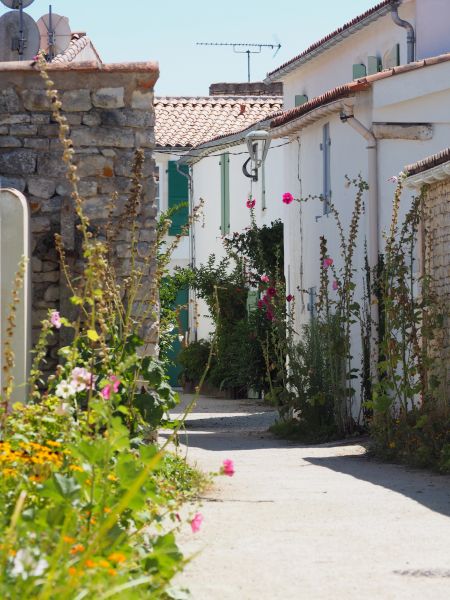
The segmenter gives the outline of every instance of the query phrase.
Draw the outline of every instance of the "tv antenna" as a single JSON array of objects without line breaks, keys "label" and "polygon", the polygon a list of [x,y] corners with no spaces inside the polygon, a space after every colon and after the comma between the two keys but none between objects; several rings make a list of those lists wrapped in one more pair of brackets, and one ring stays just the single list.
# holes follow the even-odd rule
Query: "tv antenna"
[{"label": "tv antenna", "polygon": [[281,47],[281,43],[275,44],[253,43],[232,43],[228,42],[224,43],[212,42],[197,42],[197,45],[206,46],[227,46],[232,47],[234,52],[242,54],[247,54],[247,61],[248,81],[250,84],[251,78],[251,54],[260,54],[263,48],[270,48],[275,51],[273,57],[275,57]]},{"label": "tv antenna", "polygon": [[34,0],[1,0],[2,3],[13,10],[3,15],[0,19],[0,60],[4,61],[19,60],[30,60],[38,53],[40,40],[39,31],[35,22],[29,15],[23,12],[23,9],[30,5]]},{"label": "tv antenna", "polygon": [[43,16],[36,22],[40,33],[40,47],[46,51],[48,61],[52,61],[56,55],[63,53],[69,45],[71,40],[71,31],[68,18],[52,12],[52,6],[49,6],[49,13]]}]

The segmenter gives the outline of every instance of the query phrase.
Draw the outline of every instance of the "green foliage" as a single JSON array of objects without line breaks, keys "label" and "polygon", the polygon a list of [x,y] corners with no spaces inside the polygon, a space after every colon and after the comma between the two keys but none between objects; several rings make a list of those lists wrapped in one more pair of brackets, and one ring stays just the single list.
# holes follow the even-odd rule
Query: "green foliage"
[{"label": "green foliage", "polygon": [[[192,342],[187,346],[181,350],[179,357],[179,361],[183,368],[181,374],[181,379],[183,383],[191,383],[196,386],[198,385],[207,367],[211,351],[211,345],[209,341],[205,340],[200,340],[196,342]],[[210,367],[214,369],[215,360]]]},{"label": "green foliage", "polygon": [[[380,264],[377,285],[381,299],[379,377],[373,388],[372,400],[367,404],[374,414],[371,429],[374,450],[378,455],[400,460],[418,466],[432,467],[447,473],[450,468],[448,457],[450,401],[446,384],[446,368],[440,357],[444,308],[441,306],[434,291],[434,274],[425,260],[422,274],[415,273],[415,259],[418,228],[427,219],[426,208],[426,187],[413,202],[403,221],[399,221],[400,204],[404,180],[400,178],[394,199],[391,226],[384,255]],[[430,253],[430,245],[434,242],[424,235],[425,257]]]},{"label": "green foliage", "polygon": [[[145,257],[138,249],[139,208],[143,199],[144,151],[136,151],[131,189],[122,215],[108,222],[103,236],[98,237],[83,210],[84,202],[80,195],[72,141],[67,137],[70,130],[54,85],[48,75],[42,54],[37,61],[51,101],[53,120],[58,124],[80,238],[82,272],[72,273],[66,261],[62,239],[56,235],[55,244],[72,295],[73,321],[52,310],[43,322],[29,382],[29,404],[10,406],[10,381],[0,401],[0,496],[2,509],[0,517],[0,597],[13,600],[25,598],[81,600],[85,598],[155,599],[169,600],[171,579],[186,564],[176,544],[175,534],[180,526],[179,505],[201,480],[180,458],[165,454],[165,446],[172,440],[184,419],[173,425],[173,435],[162,448],[153,443],[156,431],[179,399],[170,387],[161,362],[147,351],[154,339],[146,336],[157,319],[159,283],[166,273],[173,246],[163,249],[170,221],[164,214],[157,225],[158,238]],[[46,381],[41,371],[52,329],[69,328],[72,342],[59,350],[59,365]],[[117,277],[112,258],[116,236],[124,225],[131,235],[129,276]],[[114,194],[109,213],[114,214]]]}]

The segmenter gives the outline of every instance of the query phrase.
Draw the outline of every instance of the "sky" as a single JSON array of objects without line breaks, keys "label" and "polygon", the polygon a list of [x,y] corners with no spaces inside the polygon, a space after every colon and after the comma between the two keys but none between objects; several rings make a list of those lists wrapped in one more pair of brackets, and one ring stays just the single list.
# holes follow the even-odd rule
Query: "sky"
[{"label": "sky", "polygon": [[[283,45],[275,57],[271,48],[252,56],[252,81],[262,80],[267,73],[299,53],[314,42],[376,4],[378,0],[143,0],[52,0],[53,12],[68,17],[72,31],[87,32],[105,63],[156,60],[160,66],[160,77],[155,90],[158,95],[187,96],[207,95],[210,84],[216,82],[243,82],[247,80],[247,59],[245,54],[235,54],[232,47],[217,47],[197,46],[195,42],[223,42],[279,44]],[[48,11],[49,0],[36,0],[25,10],[36,20]],[[10,9],[0,3],[0,16]]]}]

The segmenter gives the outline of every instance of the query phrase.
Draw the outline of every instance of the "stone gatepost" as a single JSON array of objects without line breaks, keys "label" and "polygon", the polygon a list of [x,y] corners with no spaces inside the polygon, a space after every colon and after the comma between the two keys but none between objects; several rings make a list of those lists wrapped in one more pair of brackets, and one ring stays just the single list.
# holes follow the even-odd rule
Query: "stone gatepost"
[{"label": "stone gatepost", "polygon": [[[71,127],[70,136],[74,143],[75,160],[80,178],[80,191],[85,200],[85,211],[94,227],[105,225],[112,193],[118,193],[116,219],[125,206],[131,181],[131,166],[135,150],[140,147],[145,151],[144,174],[144,197],[139,216],[139,243],[144,252],[156,238],[156,213],[152,150],[154,146],[154,128],[153,89],[159,73],[157,64],[152,62],[102,65],[96,62],[49,64],[48,73],[61,95],[63,111]],[[62,314],[70,313],[69,293],[59,263],[54,241],[55,232],[62,235],[69,262],[74,266],[80,259],[76,233],[76,225],[70,187],[65,177],[66,166],[62,161],[62,148],[58,138],[58,125],[52,121],[49,101],[46,95],[44,83],[34,64],[29,62],[0,63],[0,173],[1,187],[12,187],[24,193],[30,213],[31,241],[32,318],[33,339],[38,336],[41,322],[49,308],[60,310]],[[121,230],[115,242],[118,274],[125,277],[130,269],[130,232]],[[149,327],[150,348],[157,342],[156,327]],[[56,361],[57,346],[66,340],[55,341],[49,357]]]}]

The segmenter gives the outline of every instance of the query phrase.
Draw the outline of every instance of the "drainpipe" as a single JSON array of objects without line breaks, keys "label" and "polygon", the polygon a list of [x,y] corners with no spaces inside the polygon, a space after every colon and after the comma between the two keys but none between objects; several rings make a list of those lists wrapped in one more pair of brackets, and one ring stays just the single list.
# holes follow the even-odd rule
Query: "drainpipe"
[{"label": "drainpipe", "polygon": [[416,39],[414,27],[408,21],[401,19],[398,13],[399,7],[403,0],[393,0],[391,8],[391,17],[395,24],[407,30],[407,63],[415,62],[415,49]]},{"label": "drainpipe", "polygon": [[[342,122],[348,124],[368,142],[367,148],[368,152],[368,176],[369,196],[367,210],[368,261],[373,281],[378,264],[379,252],[379,213],[378,190],[378,147],[377,140],[372,131],[367,128],[354,116],[352,107],[346,106],[340,116]],[[370,302],[371,310],[371,373],[373,381],[377,381],[378,345],[379,308],[377,299],[373,289],[372,290]]]}]

